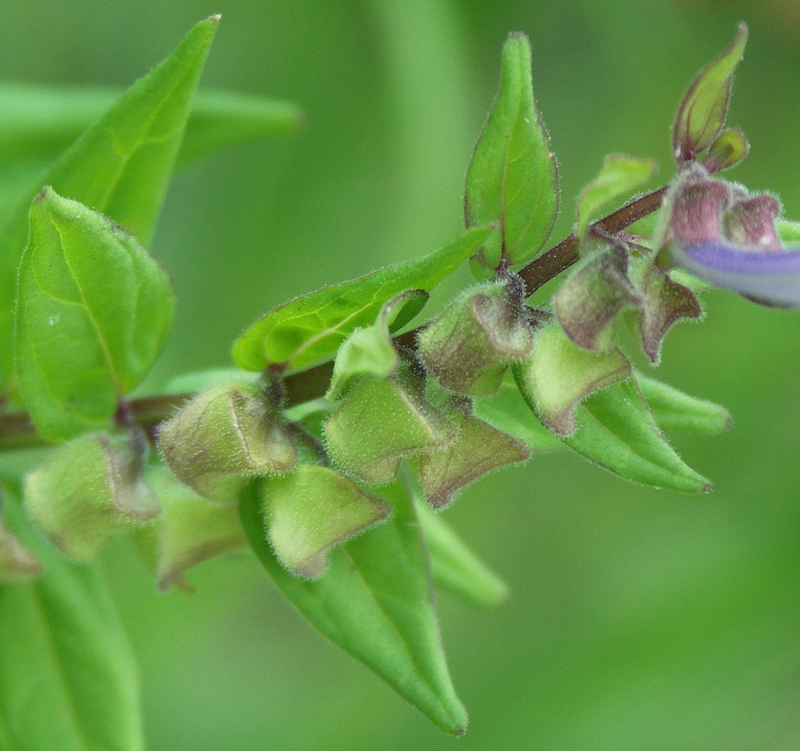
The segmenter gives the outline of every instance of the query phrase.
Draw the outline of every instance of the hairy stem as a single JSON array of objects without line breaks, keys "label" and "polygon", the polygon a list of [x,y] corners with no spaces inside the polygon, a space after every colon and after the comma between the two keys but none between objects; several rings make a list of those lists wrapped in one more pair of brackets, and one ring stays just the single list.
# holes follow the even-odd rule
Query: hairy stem
[{"label": "hairy stem", "polygon": [[[571,266],[579,259],[578,237],[572,234],[517,272],[526,284],[528,295],[531,295],[546,283]],[[151,433],[158,424],[173,415],[194,394],[186,393],[146,397],[132,400],[126,404],[126,418]],[[309,369],[289,375],[284,379],[285,397],[284,406],[288,408],[323,396],[327,390],[333,370],[333,362],[326,362]],[[593,224],[591,228],[607,234],[615,234],[660,208],[667,189],[666,186],[632,201],[615,212]],[[28,415],[24,413],[11,413],[0,416],[0,452],[35,448],[49,445],[37,433]],[[414,348],[417,332],[411,331],[399,337],[398,345],[408,348]]]}]

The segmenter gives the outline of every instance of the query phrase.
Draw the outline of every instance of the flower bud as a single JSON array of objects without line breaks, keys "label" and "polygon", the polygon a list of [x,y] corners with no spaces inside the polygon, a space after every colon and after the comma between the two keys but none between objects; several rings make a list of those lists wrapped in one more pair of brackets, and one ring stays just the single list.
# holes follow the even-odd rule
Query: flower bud
[{"label": "flower bud", "polygon": [[547,427],[557,435],[565,437],[574,433],[577,428],[574,410],[578,403],[596,391],[631,376],[631,365],[618,349],[597,353],[577,347],[557,324],[552,324],[535,333],[533,347],[530,356],[514,367],[514,374],[522,394]]},{"label": "flower bud", "polygon": [[754,252],[773,251],[780,251],[783,246],[776,229],[775,222],[781,211],[780,201],[771,196],[762,194],[734,202],[723,218],[724,234],[732,243]]},{"label": "flower bud", "polygon": [[429,505],[436,509],[441,509],[452,501],[459,490],[480,477],[502,466],[525,461],[530,457],[530,452],[522,441],[497,429],[461,409],[451,409],[446,413],[458,431],[455,440],[443,449],[420,456],[414,460],[424,495]]},{"label": "flower bud", "polygon": [[268,538],[278,559],[294,574],[307,578],[318,578],[327,568],[327,552],[332,546],[341,543],[386,518],[391,513],[391,507],[381,499],[364,492],[345,476],[327,467],[311,464],[299,464],[294,472],[286,476],[266,478],[263,487],[263,508]]},{"label": "flower bud", "polygon": [[702,162],[703,167],[711,174],[732,167],[744,160],[750,151],[750,146],[743,132],[735,128],[729,128],[720,134],[710,148],[707,155]]},{"label": "flower bud", "polygon": [[441,413],[428,403],[400,377],[385,379],[365,379],[352,388],[342,403],[324,425],[324,434],[329,454],[338,465],[365,482],[378,485],[390,483],[396,476],[401,460],[406,457],[426,452],[449,443],[455,435],[453,428]]},{"label": "flower bud", "polygon": [[688,179],[678,183],[667,203],[666,207],[669,212],[668,227],[668,239],[674,239],[677,243],[685,245],[701,244],[715,241],[721,237],[721,221],[723,213],[730,203],[730,193],[727,185],[717,181],[698,179]]},{"label": "flower bud", "polygon": [[613,325],[619,312],[627,307],[639,305],[642,301],[627,276],[627,256],[621,249],[613,248],[599,254],[581,267],[569,277],[556,295],[553,302],[558,320],[565,332],[575,344],[585,349],[603,351],[611,347],[613,336]]},{"label": "flower bud", "polygon": [[215,503],[201,496],[181,482],[165,467],[157,467],[147,472],[147,481],[157,498],[162,510],[158,518],[151,524],[137,532],[137,543],[156,568],[157,584],[160,589],[166,590],[174,583],[185,585],[182,578],[186,570],[219,554],[247,545],[235,505]]},{"label": "flower bud", "polygon": [[194,397],[177,413],[159,427],[158,448],[173,471],[182,481],[201,495],[213,500],[230,502],[235,500],[249,477],[290,471],[296,464],[297,450],[283,423],[279,410],[271,404],[255,384],[225,382],[213,386]]},{"label": "flower bud", "polygon": [[106,540],[119,531],[155,517],[159,512],[153,495],[141,477],[142,456],[128,436],[99,433],[81,436],[56,449],[46,463],[25,478],[25,504],[30,517],[40,529],[62,552],[78,560],[90,560]]},{"label": "flower bud", "polygon": [[32,578],[42,574],[42,565],[38,558],[31,552],[8,530],[1,520],[0,523],[0,583]]},{"label": "flower bud", "polygon": [[499,389],[503,375],[510,364],[524,357],[530,350],[532,338],[526,314],[524,285],[518,277],[512,275],[508,281],[477,286],[452,302],[441,315],[423,330],[418,339],[418,353],[426,369],[445,389],[472,396],[491,396]]}]

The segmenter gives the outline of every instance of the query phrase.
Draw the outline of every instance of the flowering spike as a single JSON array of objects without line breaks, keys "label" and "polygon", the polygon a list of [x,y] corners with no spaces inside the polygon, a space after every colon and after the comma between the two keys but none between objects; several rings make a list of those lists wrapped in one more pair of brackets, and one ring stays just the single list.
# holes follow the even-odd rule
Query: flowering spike
[{"label": "flowering spike", "polygon": [[727,113],[734,72],[743,55],[747,40],[748,31],[745,23],[738,26],[737,34],[731,46],[719,57],[699,73],[687,91],[679,107],[673,131],[673,150],[678,163],[690,161],[713,144],[723,127]]}]

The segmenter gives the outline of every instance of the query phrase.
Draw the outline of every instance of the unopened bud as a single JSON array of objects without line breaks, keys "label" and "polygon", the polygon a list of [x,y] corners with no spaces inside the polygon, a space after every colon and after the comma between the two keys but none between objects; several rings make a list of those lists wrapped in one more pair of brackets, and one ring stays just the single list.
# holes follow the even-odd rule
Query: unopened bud
[{"label": "unopened bud", "polygon": [[381,499],[364,492],[350,480],[335,470],[320,465],[300,464],[295,471],[286,476],[267,478],[263,486],[263,507],[268,538],[278,559],[294,574],[307,578],[317,578],[323,574],[327,566],[327,554],[330,548],[345,541],[387,517],[392,508]]},{"label": "unopened bud", "polygon": [[279,410],[268,401],[257,385],[244,383],[226,382],[211,387],[191,399],[179,412],[159,427],[158,448],[175,474],[198,493],[211,500],[234,502],[249,477],[290,471],[297,461],[297,450],[283,423]]},{"label": "unopened bud", "polygon": [[64,553],[78,560],[90,560],[105,541],[120,530],[132,527],[156,516],[159,510],[151,492],[141,477],[142,456],[132,444],[128,436],[99,433],[81,436],[58,448],[44,465],[26,477],[25,485],[25,504],[29,515],[45,535]]},{"label": "unopened bud", "polygon": [[484,475],[505,465],[526,461],[531,456],[527,446],[520,440],[459,409],[452,409],[446,413],[458,431],[455,440],[444,449],[420,456],[414,460],[426,500],[436,510],[448,505],[462,488]]},{"label": "unopened bud", "polygon": [[8,530],[1,520],[0,522],[0,583],[21,580],[35,577],[42,573],[42,565],[38,558],[31,552]]},{"label": "unopened bud", "polygon": [[751,198],[735,202],[726,213],[723,220],[725,235],[731,242],[744,248],[756,252],[781,250],[783,246],[776,229],[775,222],[781,211],[781,206],[778,200],[768,195],[756,195]]},{"label": "unopened bud", "polygon": [[426,452],[445,445],[454,438],[454,429],[442,414],[399,378],[363,380],[353,387],[339,407],[324,425],[324,434],[329,454],[339,466],[365,482],[378,485],[390,483],[395,477],[402,458]]},{"label": "unopened bud", "polygon": [[732,167],[744,160],[750,149],[749,143],[741,130],[732,128],[724,131],[720,134],[710,148],[707,155],[702,162],[703,167],[711,174]]},{"label": "unopened bud", "polygon": [[419,336],[418,351],[425,368],[446,389],[473,396],[492,396],[499,389],[503,375],[510,364],[526,356],[530,349],[532,340],[524,303],[525,295],[524,285],[518,277],[513,276],[507,282],[482,285],[468,291],[449,305]]}]

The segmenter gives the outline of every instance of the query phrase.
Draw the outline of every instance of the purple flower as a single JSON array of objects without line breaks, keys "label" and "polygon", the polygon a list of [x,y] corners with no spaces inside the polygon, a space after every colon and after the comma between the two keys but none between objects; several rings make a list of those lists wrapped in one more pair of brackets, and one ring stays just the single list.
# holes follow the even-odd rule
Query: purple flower
[{"label": "purple flower", "polygon": [[800,249],[791,250],[765,251],[761,248],[743,249],[723,240],[697,245],[673,245],[670,255],[672,262],[697,277],[718,287],[732,290],[760,304],[789,308],[800,307]]},{"label": "purple flower", "polygon": [[784,249],[774,224],[781,210],[780,204],[774,197],[762,194],[750,195],[741,186],[708,179],[708,173],[696,167],[685,172],[675,185],[667,203],[669,215],[662,241],[669,264],[680,267],[697,277],[717,287],[732,290],[758,303],[778,307],[800,307],[800,249]]}]

